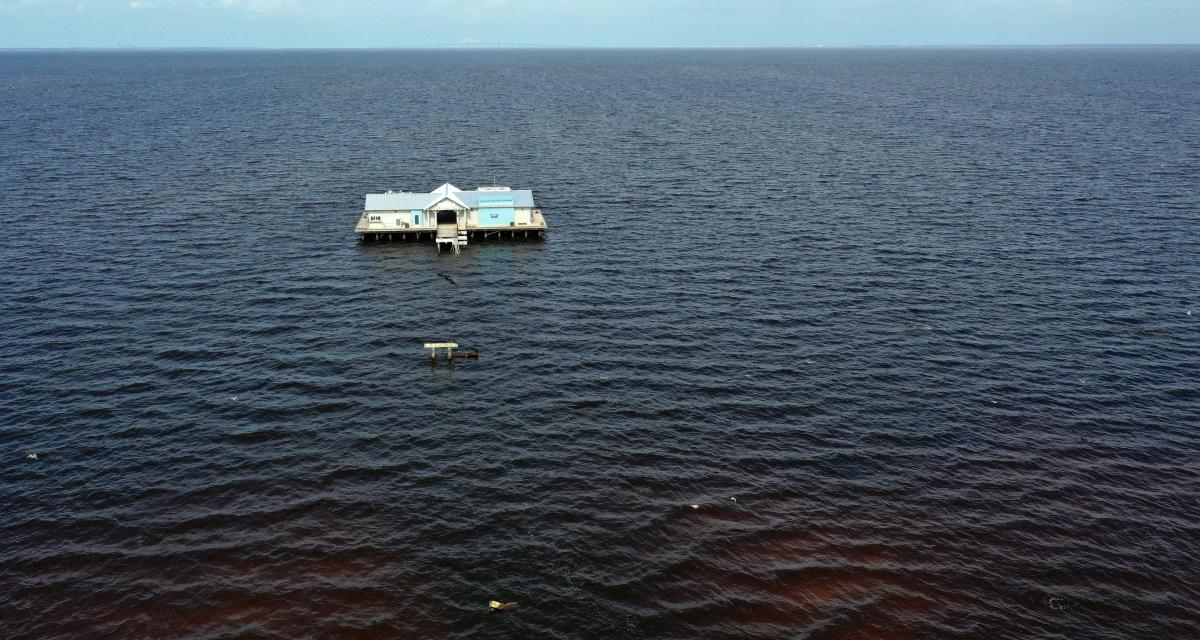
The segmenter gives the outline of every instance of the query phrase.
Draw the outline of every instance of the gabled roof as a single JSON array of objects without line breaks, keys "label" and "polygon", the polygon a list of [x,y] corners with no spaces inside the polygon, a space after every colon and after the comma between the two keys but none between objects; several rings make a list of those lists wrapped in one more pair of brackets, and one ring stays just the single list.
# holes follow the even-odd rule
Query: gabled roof
[{"label": "gabled roof", "polygon": [[365,211],[392,211],[425,210],[448,197],[462,207],[474,209],[479,207],[479,197],[513,197],[513,207],[530,208],[535,206],[531,190],[494,191],[461,191],[449,183],[445,183],[430,193],[416,193],[408,192],[367,194],[365,198]]},{"label": "gabled roof", "polygon": [[457,196],[462,192],[455,189],[451,190],[452,186],[447,183],[431,194],[434,196],[423,208],[427,209],[444,200],[449,200],[463,208],[469,208],[470,206]]}]

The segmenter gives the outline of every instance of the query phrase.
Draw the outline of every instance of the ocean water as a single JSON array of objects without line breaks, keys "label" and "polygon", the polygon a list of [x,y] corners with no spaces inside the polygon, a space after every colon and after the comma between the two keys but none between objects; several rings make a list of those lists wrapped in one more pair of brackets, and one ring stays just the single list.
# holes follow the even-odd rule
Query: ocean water
[{"label": "ocean water", "polygon": [[[0,58],[0,622],[3,638],[816,638],[1200,638],[1200,48],[1114,49],[201,52],[6,52]],[[358,245],[352,232],[366,192],[494,182],[533,190],[552,227],[545,242],[478,242],[456,257],[413,243]],[[421,343],[447,338],[479,349],[478,361],[431,365]],[[488,613],[491,599],[520,603],[514,611]]]}]

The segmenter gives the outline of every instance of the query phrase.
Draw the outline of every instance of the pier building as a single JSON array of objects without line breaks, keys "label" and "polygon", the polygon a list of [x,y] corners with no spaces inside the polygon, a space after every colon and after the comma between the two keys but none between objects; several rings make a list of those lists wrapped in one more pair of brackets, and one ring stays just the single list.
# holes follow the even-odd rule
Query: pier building
[{"label": "pier building", "polygon": [[474,190],[461,190],[447,182],[431,192],[390,191],[366,195],[364,211],[354,230],[363,242],[430,240],[436,242],[439,250],[445,249],[458,253],[471,240],[489,238],[544,238],[547,223],[540,209],[535,205],[532,191],[499,186],[481,187]]}]

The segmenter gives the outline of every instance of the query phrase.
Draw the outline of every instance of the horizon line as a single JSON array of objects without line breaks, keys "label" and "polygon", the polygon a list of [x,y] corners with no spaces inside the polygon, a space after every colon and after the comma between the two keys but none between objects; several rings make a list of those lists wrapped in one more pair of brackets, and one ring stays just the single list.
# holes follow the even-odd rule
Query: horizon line
[{"label": "horizon line", "polygon": [[598,49],[611,50],[682,49],[691,50],[738,49],[965,49],[984,48],[1007,49],[1034,48],[1167,48],[1200,47],[1200,42],[1192,43],[1051,43],[983,44],[960,43],[952,44],[870,44],[756,45],[577,45],[514,43],[482,43],[452,43],[415,46],[333,46],[287,47],[243,45],[123,45],[88,46],[0,47],[0,52],[75,51],[311,51],[405,51],[428,50],[527,50],[532,49],[585,50]]}]

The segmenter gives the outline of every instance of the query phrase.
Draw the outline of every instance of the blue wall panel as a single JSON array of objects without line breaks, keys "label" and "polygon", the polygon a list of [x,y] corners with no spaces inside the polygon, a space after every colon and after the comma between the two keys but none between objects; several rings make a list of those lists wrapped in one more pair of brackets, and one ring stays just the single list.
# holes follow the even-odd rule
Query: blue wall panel
[{"label": "blue wall panel", "polygon": [[479,214],[479,222],[480,226],[510,226],[515,219],[515,208],[497,208],[489,207],[487,208],[481,208]]},{"label": "blue wall panel", "polygon": [[514,198],[510,195],[479,196],[479,226],[510,226],[515,219]]}]

